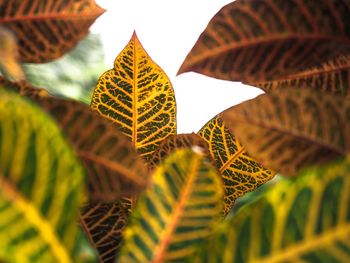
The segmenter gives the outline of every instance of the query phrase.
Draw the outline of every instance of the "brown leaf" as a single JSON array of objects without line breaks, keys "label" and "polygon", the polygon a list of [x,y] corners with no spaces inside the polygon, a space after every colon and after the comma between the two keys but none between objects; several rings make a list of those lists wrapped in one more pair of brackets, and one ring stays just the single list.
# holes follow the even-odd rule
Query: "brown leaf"
[{"label": "brown leaf", "polygon": [[302,168],[313,165],[317,165],[343,155],[350,151],[350,101],[341,97],[314,92],[308,89],[292,89],[277,90],[230,108],[220,114],[225,124],[238,138],[250,154],[266,166],[285,175],[293,175]]},{"label": "brown leaf", "polygon": [[63,0],[0,0],[0,24],[6,27],[14,32],[18,40],[20,58],[22,62],[31,62],[38,63],[47,62],[52,60],[58,58],[76,46],[79,41],[87,35],[89,28],[97,18],[105,11],[97,5],[94,0],[67,1]]}]

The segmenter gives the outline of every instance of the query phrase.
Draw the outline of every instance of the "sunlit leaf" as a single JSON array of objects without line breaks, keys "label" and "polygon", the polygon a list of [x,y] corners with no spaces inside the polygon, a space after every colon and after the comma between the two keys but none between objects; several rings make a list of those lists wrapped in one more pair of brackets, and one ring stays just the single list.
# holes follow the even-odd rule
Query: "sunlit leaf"
[{"label": "sunlit leaf", "polygon": [[117,127],[113,123],[92,110],[87,105],[71,100],[67,100],[51,96],[43,90],[37,89],[24,82],[18,83],[13,83],[6,81],[0,79],[0,83],[4,84],[8,87],[19,92],[22,95],[29,96],[54,118],[82,161],[87,171],[89,180],[89,192],[90,200],[97,201],[113,202],[124,196],[128,196],[138,192],[147,186],[149,178],[149,174],[146,165],[136,152],[126,136],[121,133]]},{"label": "sunlit leaf", "polygon": [[107,118],[117,123],[120,128],[130,139],[137,150],[144,158],[148,159],[152,153],[156,150],[161,141],[172,134],[176,134],[176,107],[174,93],[172,86],[168,78],[162,69],[154,63],[143,48],[135,33],[134,34],[128,44],[118,56],[114,63],[114,68],[104,73],[100,78],[93,94],[91,107]]},{"label": "sunlit leaf", "polygon": [[286,76],[278,80],[256,83],[247,83],[260,88],[267,92],[273,90],[282,88],[295,87],[308,87],[320,91],[327,93],[341,95],[345,96],[349,96],[350,92],[350,56],[342,56],[331,60],[321,64],[321,65],[292,75]]},{"label": "sunlit leaf", "polygon": [[4,74],[6,78],[17,81],[25,79],[25,75],[21,66],[18,60],[18,46],[14,34],[0,25],[0,71]]},{"label": "sunlit leaf", "polygon": [[220,219],[222,199],[222,188],[221,181],[214,168],[204,156],[197,154],[190,150],[179,150],[169,156],[156,170],[153,178],[154,182],[139,199],[131,218],[130,223],[125,232],[125,242],[118,262],[184,262],[186,258],[192,254],[194,247],[204,241],[213,227]]},{"label": "sunlit leaf", "polygon": [[212,157],[215,161],[216,166],[222,176],[225,190],[224,197],[224,214],[227,214],[231,209],[236,199],[246,193],[256,189],[259,186],[271,179],[275,174],[275,173],[264,168],[255,160],[248,155],[245,149],[233,134],[231,134],[220,118],[216,116],[205,125],[202,128],[198,133],[207,143],[207,146]]},{"label": "sunlit leaf", "polygon": [[157,150],[153,153],[152,157],[149,161],[149,167],[154,168],[170,154],[175,151],[179,149],[187,149],[185,148],[196,150],[204,154],[210,158],[209,152],[207,148],[207,144],[203,141],[201,137],[194,133],[190,134],[182,134],[174,135],[170,136],[162,142]]},{"label": "sunlit leaf", "polygon": [[270,0],[237,0],[225,6],[215,15],[197,41],[181,67],[179,73],[193,71],[213,77],[227,80],[256,81],[270,80],[305,70],[342,54],[349,54],[350,34],[350,6],[348,0],[304,0],[292,1]]},{"label": "sunlit leaf", "polygon": [[128,215],[129,213],[121,202],[108,204],[108,203],[89,204],[83,207],[81,214],[81,224],[84,230],[87,234],[91,242],[98,251],[100,262],[109,263],[115,262],[116,257],[122,241],[122,233],[127,223]]},{"label": "sunlit leaf", "polygon": [[350,148],[350,101],[342,97],[320,93],[316,93],[308,89],[292,89],[277,90],[230,108],[220,114],[226,126],[233,132],[246,148],[248,152],[263,164],[285,175],[292,175],[301,168],[322,163],[344,155]]},{"label": "sunlit leaf", "polygon": [[82,38],[86,36],[91,25],[105,10],[96,5],[95,0],[66,1],[68,0],[12,0],[0,0],[0,24],[13,31],[18,39],[20,59],[24,62],[46,62],[58,58],[73,48]]},{"label": "sunlit leaf", "polygon": [[53,121],[36,106],[15,94],[6,92],[1,88],[0,93],[0,211],[0,255],[8,255],[11,262],[74,262],[77,250],[78,227],[76,223],[78,219],[79,209],[83,196],[83,185],[84,177],[81,167]]},{"label": "sunlit leaf", "polygon": [[350,159],[325,167],[310,169],[302,174],[294,181],[288,180],[281,182],[260,198],[240,210],[236,216],[226,222],[219,227],[217,232],[200,252],[196,262],[205,263],[213,262],[218,263],[236,263],[257,262],[261,263],[284,262],[349,262],[350,258],[350,201]]}]

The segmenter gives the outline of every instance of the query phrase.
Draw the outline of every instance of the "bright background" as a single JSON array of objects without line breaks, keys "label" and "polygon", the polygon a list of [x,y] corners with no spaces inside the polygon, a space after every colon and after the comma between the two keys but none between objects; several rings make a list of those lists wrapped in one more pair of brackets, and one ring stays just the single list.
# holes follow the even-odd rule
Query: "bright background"
[{"label": "bright background", "polygon": [[244,85],[240,83],[218,80],[194,73],[187,73],[176,76],[178,70],[185,58],[212,17],[225,5],[233,1],[230,0],[130,0],[126,1],[110,0],[97,0],[98,5],[108,10],[96,22],[90,30],[101,35],[107,65],[112,69],[114,60],[130,39],[135,29],[141,43],[153,60],[166,72],[174,87],[177,106],[178,133],[185,133],[196,132],[208,121],[218,113],[229,107],[255,97],[263,92],[259,89]]}]

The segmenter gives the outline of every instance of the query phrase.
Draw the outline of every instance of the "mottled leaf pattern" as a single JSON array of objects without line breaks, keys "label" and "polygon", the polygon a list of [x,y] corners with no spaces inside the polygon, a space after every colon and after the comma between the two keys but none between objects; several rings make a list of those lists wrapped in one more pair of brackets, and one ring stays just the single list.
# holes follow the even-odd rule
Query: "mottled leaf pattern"
[{"label": "mottled leaf pattern", "polygon": [[169,156],[157,169],[153,177],[153,183],[139,199],[131,218],[130,223],[125,232],[125,242],[118,262],[124,263],[135,262],[185,262],[186,258],[192,254],[195,245],[199,245],[209,234],[211,229],[220,219],[222,199],[222,185],[214,167],[210,164],[204,156],[197,154],[190,150],[179,150]]},{"label": "mottled leaf pattern", "polygon": [[350,171],[350,159],[339,163],[320,168],[314,168],[303,173],[294,181],[284,181],[279,183],[266,194],[256,201],[241,209],[235,217],[225,222],[202,250],[195,262],[206,263],[212,262],[219,263],[250,263],[257,262],[262,263],[285,262],[336,262],[347,263],[350,259]]},{"label": "mottled leaf pattern", "polygon": [[212,157],[215,161],[216,166],[223,179],[224,187],[225,191],[224,196],[224,214],[229,213],[236,199],[248,192],[252,191],[272,178],[275,174],[275,173],[264,168],[255,160],[248,155],[245,149],[233,134],[231,134],[220,118],[216,116],[205,125],[202,128],[198,133],[207,144],[207,146]]},{"label": "mottled leaf pattern", "polygon": [[170,136],[162,142],[157,150],[153,153],[152,157],[149,161],[149,166],[153,169],[170,154],[175,151],[179,149],[192,149],[200,151],[210,159],[210,154],[207,148],[207,144],[203,141],[201,137],[194,133],[190,134],[182,134],[174,135]]},{"label": "mottled leaf pattern", "polygon": [[21,66],[18,60],[18,46],[14,34],[10,31],[0,25],[0,73],[3,73],[7,79],[15,80],[17,81],[25,79],[25,75]]},{"label": "mottled leaf pattern", "polygon": [[350,56],[341,56],[336,58],[321,64],[321,65],[292,75],[286,76],[278,80],[256,83],[246,83],[252,85],[258,87],[262,89],[266,92],[277,89],[282,88],[295,87],[293,88],[307,87],[315,89],[317,91],[321,91],[327,93],[341,95],[345,96],[349,96],[350,92]]},{"label": "mottled leaf pattern", "polygon": [[227,80],[256,81],[270,80],[305,70],[342,54],[349,54],[350,34],[350,4],[348,0],[293,0],[288,1],[276,0],[237,0],[224,7],[216,14],[200,37],[180,68],[179,73],[193,71],[213,77]]},{"label": "mottled leaf pattern", "polygon": [[18,83],[9,82],[0,79],[1,83],[23,95],[30,97],[54,118],[82,161],[87,171],[89,180],[89,192],[90,200],[97,201],[113,202],[124,196],[128,196],[136,193],[147,186],[149,178],[149,174],[146,165],[136,152],[126,136],[123,135],[114,124],[97,113],[90,109],[90,107],[76,101],[62,99],[50,96],[45,90],[35,88],[24,82]]},{"label": "mottled leaf pattern", "polygon": [[0,0],[0,24],[6,27],[14,32],[18,40],[20,57],[23,62],[47,62],[61,56],[73,48],[82,38],[86,36],[91,25],[105,10],[96,5],[95,0],[81,0],[77,1],[63,0]]},{"label": "mottled leaf pattern", "polygon": [[127,224],[128,215],[129,213],[122,203],[119,202],[115,203],[106,203],[90,204],[83,207],[81,213],[81,224],[84,230],[87,234],[91,242],[98,251],[100,262],[109,263],[115,262],[116,257],[122,241],[122,233]]},{"label": "mottled leaf pattern", "polygon": [[82,169],[69,147],[60,134],[59,128],[38,108],[17,95],[1,89],[0,94],[0,205],[0,255],[8,254],[13,262],[74,262],[78,235],[78,228],[76,223],[83,196],[83,184],[84,178]]},{"label": "mottled leaf pattern", "polygon": [[350,148],[350,101],[341,97],[314,92],[308,89],[283,89],[262,95],[252,100],[230,108],[220,114],[227,128],[233,132],[246,148],[248,152],[263,164],[285,175],[292,175],[301,168],[319,164],[345,154]]},{"label": "mottled leaf pattern", "polygon": [[139,153],[146,159],[150,158],[151,154],[155,151],[162,140],[171,135],[176,133],[176,107],[174,93],[172,86],[168,78],[162,69],[154,63],[143,48],[135,33],[134,33],[130,41],[116,59],[114,64],[114,68],[104,73],[100,78],[93,94],[91,107],[107,118],[117,123],[120,128],[130,139]]}]

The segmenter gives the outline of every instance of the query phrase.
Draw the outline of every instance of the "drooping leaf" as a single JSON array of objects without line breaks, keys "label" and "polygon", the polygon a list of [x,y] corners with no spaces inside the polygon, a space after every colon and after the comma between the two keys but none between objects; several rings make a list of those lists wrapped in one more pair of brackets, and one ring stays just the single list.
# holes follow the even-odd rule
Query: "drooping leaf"
[{"label": "drooping leaf", "polygon": [[241,209],[236,216],[221,225],[205,247],[200,252],[196,262],[205,263],[213,262],[218,263],[236,263],[257,262],[261,263],[282,262],[349,262],[350,258],[350,201],[350,159],[324,167],[310,169],[302,174],[294,181],[286,180],[278,184],[256,201]]},{"label": "drooping leaf", "polygon": [[327,93],[340,95],[345,96],[349,96],[350,92],[350,56],[341,56],[321,64],[320,66],[317,66],[307,70],[281,78],[281,79],[272,81],[256,83],[246,83],[252,85],[258,87],[262,89],[266,92],[273,90],[282,88],[295,87],[308,87],[320,91]]},{"label": "drooping leaf", "polygon": [[350,118],[350,101],[341,97],[314,92],[308,89],[292,89],[277,90],[230,108],[220,114],[225,124],[237,137],[246,148],[248,152],[263,164],[285,175],[292,175],[301,168],[322,163],[333,159],[339,156],[344,156],[350,148],[350,132],[349,128]]},{"label": "drooping leaf", "polygon": [[114,262],[121,244],[123,231],[126,226],[129,213],[122,203],[119,202],[115,203],[107,203],[89,204],[83,207],[81,214],[81,224],[90,241],[99,253],[100,262],[109,263]]},{"label": "drooping leaf", "polygon": [[154,63],[143,48],[135,33],[134,34],[128,44],[118,56],[114,63],[114,68],[106,72],[101,76],[95,89],[92,98],[91,107],[107,118],[117,123],[121,130],[128,136],[139,153],[146,159],[150,158],[151,154],[155,151],[162,140],[171,135],[176,133],[176,107],[174,93],[172,86],[168,78],[162,69]]},{"label": "drooping leaf", "polygon": [[225,192],[224,193],[224,214],[229,213],[234,204],[235,200],[246,193],[254,190],[258,187],[274,177],[275,173],[264,168],[255,160],[249,156],[245,149],[233,134],[229,132],[229,131],[222,121],[220,117],[216,116],[203,126],[198,133],[207,144],[207,146],[217,168],[223,179]]},{"label": "drooping leaf", "polygon": [[184,262],[186,258],[192,254],[195,245],[198,245],[205,240],[212,228],[220,219],[222,200],[222,188],[221,181],[215,169],[204,156],[197,154],[190,150],[179,150],[169,156],[156,170],[153,178],[154,182],[139,199],[130,221],[130,225],[125,229],[125,242],[118,262]]},{"label": "drooping leaf", "polygon": [[19,52],[21,61],[26,62],[34,62],[38,63],[50,61],[59,57],[73,48],[88,32],[89,28],[97,18],[105,11],[97,5],[94,0],[69,1],[65,0],[34,0],[14,0],[10,1],[6,0],[0,0],[0,24],[6,27],[14,32],[18,40]]},{"label": "drooping leaf", "polygon": [[89,196],[91,201],[96,201],[113,202],[124,196],[128,196],[138,192],[147,186],[149,178],[149,174],[146,165],[138,155],[129,141],[118,129],[113,123],[92,110],[86,105],[73,100],[67,100],[50,96],[47,92],[42,89],[37,89],[24,82],[16,83],[5,81],[0,79],[0,83],[4,83],[7,87],[17,91],[22,95],[30,97],[54,118],[82,161],[87,171],[89,182]]},{"label": "drooping leaf", "polygon": [[174,135],[170,136],[161,143],[158,148],[153,154],[151,159],[149,161],[149,166],[153,169],[158,165],[170,154],[175,151],[179,149],[192,149],[197,150],[201,152],[210,158],[210,155],[206,145],[205,141],[203,141],[201,137],[194,133],[190,134],[182,134]]},{"label": "drooping leaf", "polygon": [[6,78],[17,81],[25,79],[25,75],[21,66],[18,60],[18,46],[14,34],[10,31],[0,25],[0,71],[4,74]]},{"label": "drooping leaf", "polygon": [[73,262],[76,255],[78,233],[77,220],[83,196],[83,187],[84,175],[79,163],[52,120],[37,107],[15,94],[1,89],[0,94],[0,225],[0,255],[9,255],[11,262]]},{"label": "drooping leaf", "polygon": [[342,54],[349,54],[350,32],[350,6],[348,0],[304,0],[292,1],[270,0],[237,0],[225,6],[215,15],[197,41],[181,67],[179,73],[193,71],[213,77],[227,80],[256,81],[270,80],[305,70]]}]

